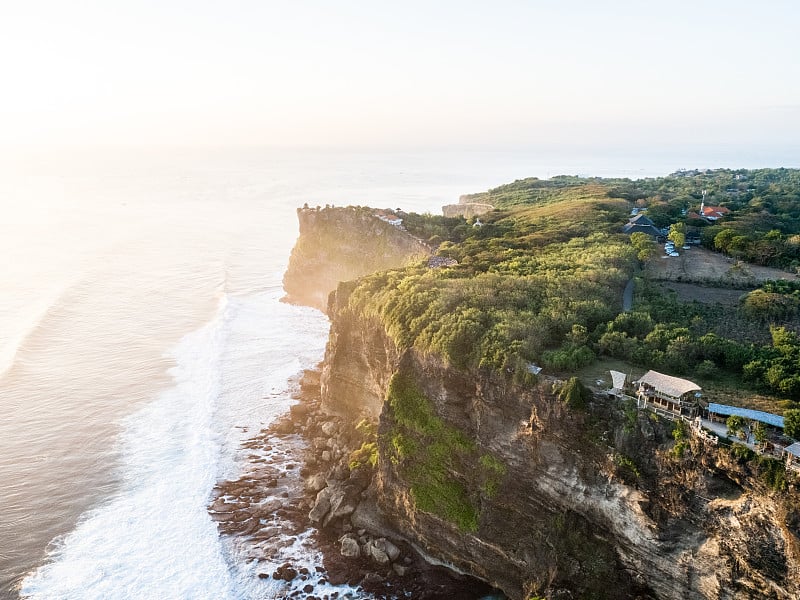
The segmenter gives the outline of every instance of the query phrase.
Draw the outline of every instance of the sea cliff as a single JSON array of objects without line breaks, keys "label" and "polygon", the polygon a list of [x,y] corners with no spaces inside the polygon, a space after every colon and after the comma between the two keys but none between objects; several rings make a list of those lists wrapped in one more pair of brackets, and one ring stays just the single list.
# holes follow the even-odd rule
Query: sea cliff
[{"label": "sea cliff", "polygon": [[[371,472],[361,496],[382,516],[380,535],[394,535],[425,551],[427,555],[486,581],[512,598],[794,598],[800,596],[796,494],[776,494],[733,452],[706,444],[669,421],[585,388],[564,376],[517,376],[524,371],[517,354],[506,354],[500,369],[479,357],[470,362],[471,347],[438,346],[423,322],[418,339],[433,339],[431,343],[414,342],[385,307],[367,301],[385,284],[401,290],[391,301],[402,302],[402,276],[339,284],[327,305],[332,327],[320,381],[322,413],[355,432],[354,423],[361,423],[362,434],[343,435],[353,446],[340,448],[341,464]],[[362,229],[347,231],[360,221],[338,215],[338,239],[359,238],[362,251],[371,238]],[[304,278],[312,291],[318,270],[313,263],[298,263],[291,279]],[[325,500],[336,490],[319,489],[312,511],[320,524],[327,520]],[[315,222],[306,220],[297,246],[305,246],[304,236],[318,239]],[[623,278],[621,274],[602,282],[615,288]],[[382,232],[376,241],[378,253],[386,252]],[[617,261],[613,266],[623,274],[627,263]],[[319,288],[326,291],[331,281],[326,276]],[[601,206],[604,215],[614,213],[607,203]],[[428,277],[417,269],[415,282]],[[307,290],[305,297],[322,298]],[[543,236],[541,226],[531,236]]]},{"label": "sea cliff", "polygon": [[340,281],[347,281],[373,272],[402,266],[428,256],[431,251],[427,245],[405,231],[402,225],[402,219],[393,213],[389,217],[386,212],[360,207],[338,207],[310,208],[306,206],[297,210],[299,225],[299,237],[291,254],[289,264],[283,280],[286,295],[285,301],[311,306],[323,311],[327,309],[328,296]]}]

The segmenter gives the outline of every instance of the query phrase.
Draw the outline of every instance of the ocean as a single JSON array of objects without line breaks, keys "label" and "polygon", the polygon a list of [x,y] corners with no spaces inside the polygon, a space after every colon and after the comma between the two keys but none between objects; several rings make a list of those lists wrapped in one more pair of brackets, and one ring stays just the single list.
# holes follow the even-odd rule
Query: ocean
[{"label": "ocean", "polygon": [[259,587],[241,577],[206,510],[214,483],[236,475],[243,457],[242,442],[289,408],[296,374],[322,360],[328,325],[326,317],[313,309],[282,304],[281,278],[297,233],[296,206],[357,204],[436,213],[460,196],[524,177],[569,174],[640,177],[660,175],[682,168],[713,166],[791,166],[791,156],[778,154],[733,161],[723,153],[676,159],[639,153],[557,154],[528,151],[435,151],[423,152],[285,151],[252,149],[231,151],[115,152],[3,163],[0,178],[0,415],[0,597],[40,599],[261,598]]}]

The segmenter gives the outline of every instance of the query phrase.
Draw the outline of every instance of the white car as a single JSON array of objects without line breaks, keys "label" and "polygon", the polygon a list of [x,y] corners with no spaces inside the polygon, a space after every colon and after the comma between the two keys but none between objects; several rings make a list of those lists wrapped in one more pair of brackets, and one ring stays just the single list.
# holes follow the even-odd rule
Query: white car
[{"label": "white car", "polygon": [[679,253],[674,251],[670,251],[669,253],[668,251],[668,255],[672,257],[678,257],[679,255]]}]

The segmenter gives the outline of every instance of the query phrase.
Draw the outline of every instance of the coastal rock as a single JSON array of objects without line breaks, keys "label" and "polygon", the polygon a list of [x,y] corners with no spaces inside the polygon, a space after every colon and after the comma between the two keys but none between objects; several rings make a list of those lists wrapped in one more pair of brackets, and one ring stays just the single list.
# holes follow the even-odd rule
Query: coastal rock
[{"label": "coastal rock", "polygon": [[357,558],[360,554],[360,548],[358,542],[355,538],[350,535],[345,535],[340,539],[341,547],[341,554],[346,557],[353,558]]},{"label": "coastal rock", "polygon": [[286,294],[285,301],[312,306],[322,311],[327,311],[328,295],[343,281],[350,281],[375,271],[400,267],[430,255],[432,249],[403,229],[392,225],[378,218],[372,209],[362,208],[303,208],[297,210],[300,236],[291,254],[288,267],[283,279]]},{"label": "coastal rock", "polygon": [[388,553],[383,548],[381,544],[380,548],[375,541],[370,541],[365,544],[363,551],[364,555],[369,557],[377,563],[381,565],[389,564],[390,560]]},{"label": "coastal rock", "polygon": [[317,473],[310,476],[305,479],[305,490],[309,493],[316,494],[327,486],[325,475],[322,473]]},{"label": "coastal rock", "polygon": [[329,487],[326,487],[317,494],[314,505],[309,513],[308,517],[313,524],[321,523],[330,510],[331,506],[331,498],[333,490]]},{"label": "coastal rock", "polygon": [[273,578],[276,580],[282,580],[288,582],[294,580],[297,575],[297,571],[288,563],[286,563],[278,568],[273,574]]},{"label": "coastal rock", "polygon": [[[745,589],[781,600],[799,597],[800,580],[788,572],[799,565],[793,550],[798,541],[781,524],[781,517],[767,518],[758,515],[780,512],[768,494],[759,494],[757,504],[737,508],[735,521],[714,508],[730,501],[723,493],[702,483],[705,470],[741,469],[734,464],[718,465],[721,455],[699,448],[695,462],[676,466],[661,448],[673,443],[667,424],[648,420],[643,427],[627,428],[623,410],[610,400],[593,399],[590,416],[571,410],[553,394],[553,381],[541,380],[538,385],[518,387],[490,374],[460,372],[433,356],[398,350],[380,321],[370,316],[354,315],[347,307],[347,289],[341,287],[331,300],[332,329],[321,380],[323,410],[355,418],[365,414],[378,424],[378,441],[390,439],[397,425],[386,395],[390,379],[399,373],[410,379],[429,403],[431,413],[451,431],[474,444],[472,459],[462,453],[448,474],[450,489],[463,491],[456,507],[465,520],[455,523],[445,515],[419,510],[410,494],[412,474],[391,460],[392,447],[381,447],[373,494],[381,513],[390,516],[389,527],[423,547],[434,557],[500,588],[513,600],[557,592],[579,598],[603,593],[612,600],[636,597],[697,600],[740,596]],[[585,419],[602,421],[614,451],[642,464],[638,479],[626,479],[606,446],[591,441]],[[354,528],[378,531],[367,502],[356,506],[349,518]],[[368,541],[361,554],[381,565],[392,562],[385,548]],[[734,535],[737,522],[755,538]],[[424,448],[431,440],[420,436],[416,446]],[[738,481],[742,475],[726,475]]]},{"label": "coastal rock", "polygon": [[338,428],[335,422],[331,421],[327,421],[321,425],[321,430],[324,435],[331,437],[336,433]]},{"label": "coastal rock", "polygon": [[388,557],[389,561],[395,561],[400,556],[400,549],[390,541],[384,538],[378,538],[373,543],[374,548],[384,553]]},{"label": "coastal rock", "polygon": [[306,418],[311,410],[311,406],[305,403],[298,403],[290,406],[290,413],[293,419],[297,421]]},{"label": "coastal rock", "polygon": [[[358,504],[359,498],[359,491],[354,485],[344,485],[335,487],[332,492],[329,499],[329,511],[325,517],[323,523],[323,527],[327,527],[332,521],[346,517],[352,514]],[[330,487],[325,489],[331,489]]]}]

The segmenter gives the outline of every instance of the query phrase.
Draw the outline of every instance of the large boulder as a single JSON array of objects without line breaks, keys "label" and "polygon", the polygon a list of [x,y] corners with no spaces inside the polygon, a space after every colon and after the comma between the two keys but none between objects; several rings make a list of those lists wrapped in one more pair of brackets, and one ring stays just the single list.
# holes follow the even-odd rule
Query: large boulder
[{"label": "large boulder", "polygon": [[350,558],[357,558],[360,554],[360,548],[357,540],[351,535],[345,535],[340,539],[341,547],[340,553],[344,556]]},{"label": "large boulder", "polygon": [[370,558],[377,563],[384,566],[390,562],[389,556],[385,549],[384,545],[376,543],[379,540],[369,540],[364,546],[363,551],[364,555]]},{"label": "large boulder", "polygon": [[330,487],[326,487],[317,494],[315,502],[308,516],[312,523],[321,523],[329,512],[331,507],[331,498],[333,491]]},{"label": "large boulder", "polygon": [[[323,527],[327,527],[332,521],[346,517],[352,514],[357,506],[359,501],[360,490],[356,486],[349,484],[334,487],[330,497],[330,509],[323,522]],[[329,487],[325,489],[331,489],[331,485]]]},{"label": "large boulder", "polygon": [[323,473],[317,473],[312,475],[305,479],[304,485],[307,492],[316,494],[325,488],[327,484],[325,476]]},{"label": "large boulder", "polygon": [[399,548],[390,541],[385,538],[377,538],[373,543],[373,547],[378,550],[379,550],[387,555],[390,561],[395,561],[399,557],[400,553]]}]

